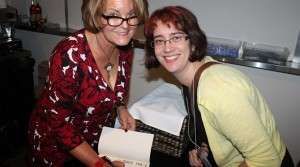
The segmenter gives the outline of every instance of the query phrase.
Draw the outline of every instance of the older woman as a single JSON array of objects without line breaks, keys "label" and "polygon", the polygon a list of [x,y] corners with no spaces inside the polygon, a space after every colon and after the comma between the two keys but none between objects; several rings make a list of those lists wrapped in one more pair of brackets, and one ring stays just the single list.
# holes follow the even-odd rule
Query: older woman
[{"label": "older woman", "polygon": [[[32,113],[29,128],[29,160],[30,166],[48,167],[71,166],[84,166],[95,167],[110,166],[103,158],[99,158],[96,151],[101,131],[103,126],[113,126],[115,119],[115,110],[123,129],[135,130],[135,121],[127,110],[123,101],[128,92],[131,68],[133,56],[133,49],[131,39],[139,25],[144,23],[148,16],[147,6],[147,2],[143,0],[83,0],[82,8],[82,15],[84,28],[59,42],[52,52],[49,63],[48,79],[42,94],[37,104],[36,108]],[[123,162],[113,162],[116,167],[124,166]],[[76,163],[69,163],[76,160]]]}]

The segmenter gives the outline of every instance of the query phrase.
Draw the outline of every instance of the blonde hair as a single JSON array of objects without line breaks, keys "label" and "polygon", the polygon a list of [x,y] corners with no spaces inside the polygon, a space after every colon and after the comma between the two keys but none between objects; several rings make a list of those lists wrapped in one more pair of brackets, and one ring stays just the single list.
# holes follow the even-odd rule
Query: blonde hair
[{"label": "blonde hair", "polygon": [[[82,7],[81,5],[82,19],[84,26],[84,28],[93,33],[96,33],[101,30],[104,26],[102,23],[97,21],[99,16],[105,12],[105,8],[107,1],[108,0],[83,0]],[[148,11],[148,4],[147,0],[130,0],[132,1],[134,10],[139,20],[139,24],[144,24],[147,19],[149,14]]]}]

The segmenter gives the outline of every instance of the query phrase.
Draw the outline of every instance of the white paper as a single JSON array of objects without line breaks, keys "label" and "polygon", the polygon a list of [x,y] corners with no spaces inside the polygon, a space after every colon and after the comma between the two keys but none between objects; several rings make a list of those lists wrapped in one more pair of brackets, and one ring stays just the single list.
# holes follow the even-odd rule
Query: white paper
[{"label": "white paper", "polygon": [[[159,129],[174,135],[179,136],[182,126],[183,121],[187,114],[182,95],[180,89],[176,85],[167,83],[163,83],[146,95],[140,99],[136,102],[128,109],[130,113],[134,118],[139,120],[148,125]],[[120,124],[117,119],[115,127],[120,127]]]},{"label": "white paper", "polygon": [[133,131],[129,131],[125,132],[124,130],[116,128],[103,127],[102,133],[99,140],[98,150],[99,156],[106,156],[113,161],[117,160],[121,161],[125,163],[125,167],[150,167],[150,156],[153,139],[154,135],[152,134],[144,133]]}]

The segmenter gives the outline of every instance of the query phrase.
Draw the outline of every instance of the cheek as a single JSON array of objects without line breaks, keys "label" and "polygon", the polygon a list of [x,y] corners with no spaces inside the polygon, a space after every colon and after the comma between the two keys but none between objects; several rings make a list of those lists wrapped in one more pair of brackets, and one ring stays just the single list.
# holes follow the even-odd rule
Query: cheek
[{"label": "cheek", "polygon": [[156,58],[160,63],[162,63],[164,58],[161,56],[161,51],[155,50],[154,49]]},{"label": "cheek", "polygon": [[154,52],[157,59],[159,59],[161,52],[161,51],[154,49]]}]

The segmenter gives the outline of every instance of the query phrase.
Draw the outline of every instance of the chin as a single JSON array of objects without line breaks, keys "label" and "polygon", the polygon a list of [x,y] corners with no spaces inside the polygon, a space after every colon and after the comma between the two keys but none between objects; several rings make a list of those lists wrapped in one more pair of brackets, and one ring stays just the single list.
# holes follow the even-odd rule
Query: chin
[{"label": "chin", "polygon": [[123,46],[127,45],[130,41],[130,39],[125,39],[127,40],[120,40],[115,43],[119,46]]}]

